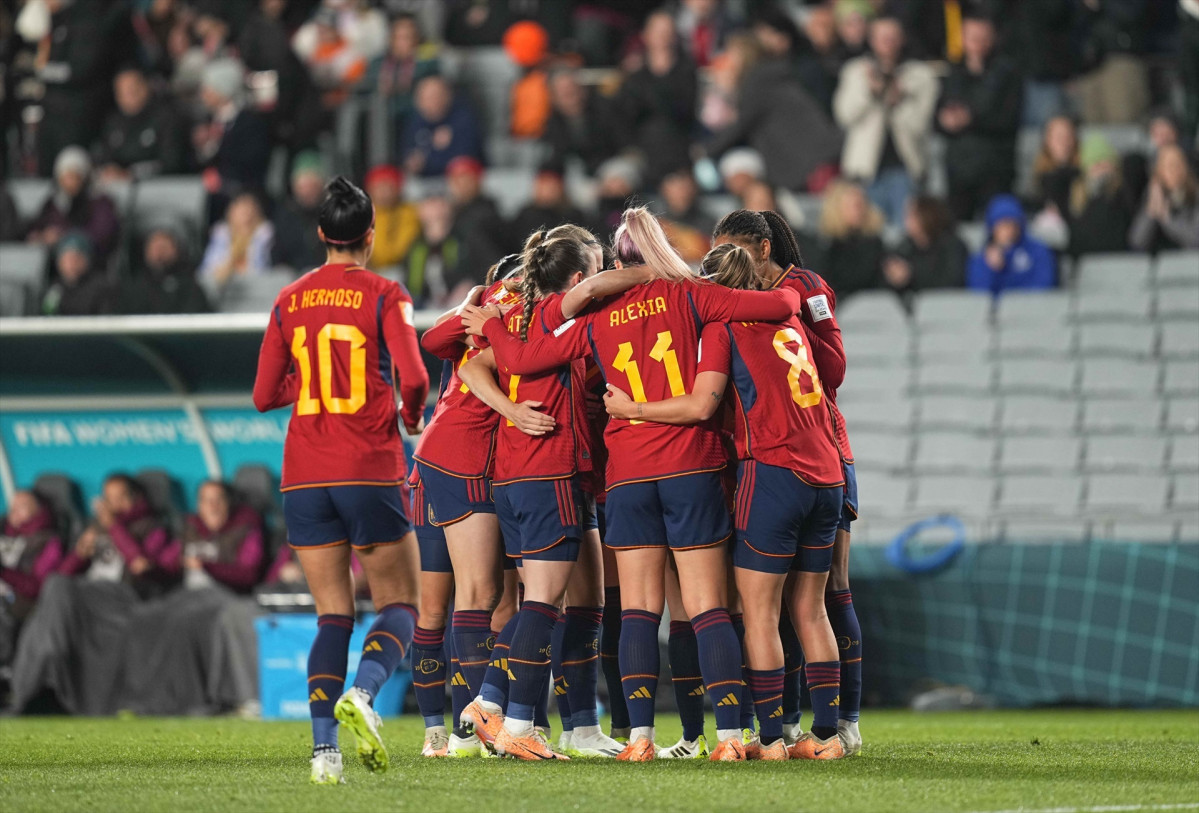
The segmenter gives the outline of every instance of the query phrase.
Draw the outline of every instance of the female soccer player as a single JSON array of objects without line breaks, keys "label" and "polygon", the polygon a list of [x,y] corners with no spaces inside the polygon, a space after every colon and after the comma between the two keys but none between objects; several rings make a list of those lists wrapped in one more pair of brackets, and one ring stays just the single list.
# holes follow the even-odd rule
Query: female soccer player
[{"label": "female soccer player", "polygon": [[[850,756],[860,751],[861,741],[858,725],[862,687],[862,634],[852,601],[848,572],[851,522],[858,516],[857,483],[845,421],[836,404],[836,392],[845,377],[846,359],[835,315],[836,300],[833,291],[819,275],[802,268],[802,260],[795,236],[784,219],[774,211],[755,212],[740,209],[725,216],[714,229],[714,245],[732,241],[750,252],[764,287],[790,286],[805,299],[800,316],[808,331],[811,354],[822,382],[843,463],[845,502],[834,549],[833,562],[827,585],[826,608],[840,648],[842,691],[838,726]],[[788,671],[786,715],[788,741],[794,741],[799,735],[798,679],[801,657],[797,650],[788,647]]]},{"label": "female soccer player", "polygon": [[[410,435],[421,432],[428,381],[412,320],[412,302],[404,288],[365,269],[374,242],[373,207],[367,194],[341,176],[329,183],[320,212],[318,234],[327,248],[326,264],[284,288],[276,299],[262,344],[253,396],[259,411],[294,405],[285,443],[281,486],[288,535],[315,601],[319,628],[308,659],[308,684],[314,743],[310,778],[313,783],[335,784],[343,781],[336,723],[345,723],[355,735],[360,758],[371,771],[382,772],[389,766],[372,700],[410,646],[416,621],[418,550],[400,493],[407,469],[397,419],[393,367],[399,370],[402,405],[399,415]],[[353,687],[343,693],[348,644],[354,622],[353,584],[350,573],[351,548],[362,563],[378,615],[370,630]]]},{"label": "female soccer player", "polygon": [[[844,755],[837,733],[837,699],[840,685],[837,646],[824,609],[824,590],[842,505],[842,469],[817,371],[809,359],[802,324],[794,317],[783,323],[757,322],[705,326],[702,338],[702,354],[693,391],[658,403],[638,404],[611,384],[606,402],[609,414],[618,419],[644,418],[668,424],[687,424],[710,420],[732,376],[737,414],[733,423],[740,466],[735,507],[737,542],[734,552],[737,586],[744,612],[748,684],[754,700],[761,732],[760,758],[781,761],[789,757],[782,730],[783,649],[779,634],[780,607],[788,570],[799,571],[788,603],[808,660],[807,673],[815,717],[813,728],[796,746],[799,757],[829,759]],[[756,289],[759,285],[753,261],[745,250],[727,242],[710,251],[701,268],[712,281],[733,288]]]},{"label": "female soccer player", "polygon": [[[698,637],[703,677],[716,708],[719,742],[711,758],[730,761],[745,757],[738,722],[741,698],[740,649],[728,615],[724,544],[732,533],[718,471],[726,464],[716,428],[709,424],[679,427],[633,420],[611,420],[606,430],[608,499],[606,544],[616,549],[623,609],[619,660],[632,729],[630,741],[618,759],[644,762],[654,758],[653,707],[659,672],[657,634],[664,602],[663,576],[668,548],[674,551],[685,603]],[[626,212],[616,236],[616,254],[624,264],[645,263],[656,278],[614,297],[528,345],[509,335],[493,312],[467,308],[463,316],[470,333],[482,332],[490,340],[499,368],[508,375],[531,375],[591,354],[601,367],[607,382],[619,381],[629,387],[639,402],[684,394],[695,378],[698,331],[704,322],[733,319],[786,318],[797,310],[800,301],[793,291],[734,292],[698,281],[671,247],[656,219],[643,206]]]}]

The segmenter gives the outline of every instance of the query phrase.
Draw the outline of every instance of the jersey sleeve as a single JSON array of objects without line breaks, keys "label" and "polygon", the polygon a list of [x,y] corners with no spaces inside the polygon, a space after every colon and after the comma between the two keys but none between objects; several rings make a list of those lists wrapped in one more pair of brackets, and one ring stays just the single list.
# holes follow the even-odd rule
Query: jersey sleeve
[{"label": "jersey sleeve", "polygon": [[735,290],[708,283],[699,283],[692,287],[689,293],[702,322],[753,321],[783,321],[798,312],[802,304],[799,294],[789,288],[778,288],[767,291],[751,291]]},{"label": "jersey sleeve", "polygon": [[426,351],[437,358],[444,360],[456,360],[461,353],[465,341],[466,335],[461,323],[461,319],[455,315],[425,331],[420,340],[420,346]]},{"label": "jersey sleeve", "polygon": [[846,368],[846,358],[840,329],[835,314],[836,301],[834,292],[816,275],[800,271],[820,282],[813,293],[802,294],[804,301],[800,313],[801,320],[807,330],[814,363],[823,382],[833,390],[839,388],[844,379]]},{"label": "jersey sleeve", "polygon": [[730,368],[731,351],[728,329],[725,323],[717,323],[713,322],[704,326],[700,339],[697,373],[708,372],[728,373]]},{"label": "jersey sleeve", "polygon": [[278,305],[276,305],[266,330],[260,352],[253,392],[253,399],[255,406],[261,413],[291,404],[296,400],[297,381],[296,376],[287,374],[291,364],[291,357],[282,330]]},{"label": "jersey sleeve", "polygon": [[401,416],[406,426],[415,426],[420,421],[429,387],[428,375],[421,358],[420,347],[412,318],[413,303],[397,285],[385,295],[383,323],[383,340],[399,373],[402,408]]},{"label": "jersey sleeve", "polygon": [[507,374],[529,375],[547,371],[574,359],[586,356],[588,351],[585,324],[577,317],[564,323],[552,332],[539,336],[526,342],[509,333],[500,319],[490,319],[484,324],[483,331],[493,350],[497,365]]}]

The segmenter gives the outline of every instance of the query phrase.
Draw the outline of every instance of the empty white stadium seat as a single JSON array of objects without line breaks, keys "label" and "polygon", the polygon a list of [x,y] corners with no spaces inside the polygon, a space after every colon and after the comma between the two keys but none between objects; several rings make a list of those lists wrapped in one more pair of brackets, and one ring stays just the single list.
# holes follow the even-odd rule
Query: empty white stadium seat
[{"label": "empty white stadium seat", "polygon": [[1162,383],[1162,392],[1167,395],[1199,395],[1199,365],[1192,361],[1169,361],[1164,364],[1164,373]]},{"label": "empty white stadium seat", "polygon": [[971,253],[980,251],[983,247],[986,241],[986,229],[985,224],[978,222],[959,223],[956,228],[957,234]]},{"label": "empty white stadium seat", "polygon": [[1099,512],[1127,512],[1150,513],[1162,510],[1165,506],[1169,487],[1168,477],[1158,474],[1096,474],[1089,476],[1087,484],[1086,509]]},{"label": "empty white stadium seat", "polygon": [[923,476],[916,481],[913,502],[913,510],[926,513],[949,512],[978,517],[987,515],[994,501],[995,481],[988,475],[956,475],[952,476]]},{"label": "empty white stadium seat", "polygon": [[1199,287],[1199,251],[1175,251],[1163,252],[1158,255],[1156,260],[1155,277],[1156,284],[1160,287]]},{"label": "empty white stadium seat", "polygon": [[1191,321],[1199,318],[1199,287],[1193,288],[1164,288],[1158,290],[1156,304],[1158,318],[1164,320],[1182,320]]},{"label": "empty white stadium seat", "polygon": [[34,309],[37,296],[41,293],[46,275],[47,249],[41,245],[10,242],[0,244],[0,316],[10,317],[28,315]]},{"label": "empty white stadium seat", "polygon": [[1008,474],[1075,470],[1080,459],[1082,442],[1078,437],[1041,437],[1015,436],[1001,438],[999,445],[999,470]]},{"label": "empty white stadium seat", "polygon": [[1044,358],[1062,358],[1073,352],[1075,341],[1075,333],[1071,326],[1060,323],[1029,323],[1029,324],[1005,326],[995,333],[995,353],[1002,358],[1035,359]]},{"label": "empty white stadium seat", "polygon": [[1199,474],[1184,473],[1173,476],[1171,503],[1171,507],[1175,509],[1199,509]]},{"label": "empty white stadium seat", "polygon": [[915,336],[914,350],[917,361],[922,364],[930,362],[937,363],[978,363],[989,359],[992,348],[992,335],[990,331],[980,330],[961,330],[930,332],[922,331]]},{"label": "empty white stadium seat", "polygon": [[894,365],[892,366],[854,368],[848,373],[842,386],[838,391],[838,401],[844,393],[847,400],[858,396],[877,397],[880,393],[888,397],[902,397],[910,387],[911,370],[907,365]]},{"label": "empty white stadium seat", "polygon": [[1084,291],[1080,292],[1075,307],[1075,318],[1081,321],[1119,321],[1142,322],[1150,317],[1152,312],[1153,300],[1148,289],[1139,291],[1130,291],[1120,294],[1101,292],[1092,293]]},{"label": "empty white stadium seat", "polygon": [[910,464],[911,438],[905,434],[855,431],[851,440],[854,451],[856,469],[904,469]]},{"label": "empty white stadium seat", "polygon": [[14,178],[5,182],[5,186],[11,195],[18,215],[23,222],[28,222],[38,215],[53,189],[53,184],[50,179],[42,178]]},{"label": "empty white stadium seat", "polygon": [[489,169],[483,177],[482,188],[485,194],[493,198],[500,212],[504,217],[511,218],[531,199],[534,177],[533,171],[525,167],[516,168],[499,168]]},{"label": "empty white stadium seat", "polygon": [[981,432],[989,432],[995,424],[999,403],[995,398],[951,395],[930,395],[921,398],[918,402],[918,424],[927,431],[931,429],[942,429]]},{"label": "empty white stadium seat", "polygon": [[891,475],[884,472],[864,470],[857,474],[859,494],[870,506],[862,512],[872,516],[892,516],[904,512],[909,506],[911,487],[911,478],[906,475]]},{"label": "empty white stadium seat", "polygon": [[1192,520],[1186,518],[1179,523],[1178,541],[1184,543],[1192,543],[1199,542],[1199,517]]},{"label": "empty white stadium seat", "polygon": [[1088,359],[1082,362],[1080,389],[1084,396],[1093,397],[1124,395],[1135,397],[1151,395],[1157,391],[1160,371],[1156,362],[1140,362],[1129,360]]},{"label": "empty white stadium seat", "polygon": [[1151,433],[1157,431],[1161,422],[1162,404],[1160,400],[1145,398],[1124,398],[1120,399],[1094,399],[1083,402],[1081,428],[1084,433]]},{"label": "empty white stadium seat", "polygon": [[132,212],[135,223],[141,228],[167,221],[182,221],[196,234],[205,226],[207,194],[199,175],[183,176],[161,176],[147,179],[138,183],[133,194]]},{"label": "empty white stadium seat", "polygon": [[992,391],[994,379],[994,366],[989,362],[983,360],[959,364],[926,362],[915,367],[914,392],[921,395],[931,393],[964,393],[985,394]]},{"label": "empty white stadium seat", "polygon": [[1083,356],[1125,357],[1146,358],[1153,355],[1157,348],[1157,330],[1154,324],[1085,324],[1080,327],[1078,334],[1078,353]]},{"label": "empty white stadium seat", "polygon": [[914,471],[929,473],[960,471],[979,472],[988,471],[993,467],[996,441],[990,437],[982,437],[964,433],[942,432],[918,434],[915,443],[915,454],[913,460]]},{"label": "empty white stadium seat", "polygon": [[1065,291],[1014,291],[1006,293],[999,299],[996,314],[996,322],[1002,330],[1014,325],[1038,324],[1048,325],[1063,323],[1069,319],[1073,312],[1071,296]]},{"label": "empty white stadium seat", "polygon": [[914,320],[920,331],[986,331],[991,315],[993,300],[990,294],[955,290],[933,290],[923,292],[915,299]]},{"label": "empty white stadium seat", "polygon": [[1003,478],[999,491],[998,511],[1010,514],[1024,514],[1033,513],[1055,515],[1074,515],[1082,490],[1082,481],[1073,475],[1014,475]]},{"label": "empty white stadium seat", "polygon": [[1179,320],[1163,323],[1161,327],[1160,354],[1165,358],[1174,359],[1199,358],[1199,323]]},{"label": "empty white stadium seat", "polygon": [[855,331],[893,333],[897,330],[909,328],[908,318],[897,296],[889,291],[865,291],[847,299],[837,307],[837,319],[845,334]]},{"label": "empty white stadium seat", "polygon": [[295,274],[284,270],[276,270],[253,276],[231,280],[222,292],[218,306],[222,312],[252,313],[259,312],[266,314],[271,308],[279,292],[296,279]]},{"label": "empty white stadium seat", "polygon": [[855,434],[862,430],[908,431],[912,425],[915,409],[914,402],[904,398],[877,399],[873,398],[859,398],[846,400],[839,397],[838,405],[851,431]]},{"label": "empty white stadium seat", "polygon": [[1096,523],[1096,529],[1093,533],[1093,538],[1102,541],[1166,544],[1173,542],[1177,537],[1178,523],[1170,520],[1153,520],[1147,519],[1123,520],[1117,519],[1110,521]]},{"label": "empty white stadium seat", "polygon": [[1088,254],[1079,260],[1077,275],[1077,284],[1080,292],[1094,292],[1121,293],[1132,291],[1141,292],[1151,286],[1151,264],[1149,255],[1141,253]]},{"label": "empty white stadium seat", "polygon": [[1191,433],[1199,431],[1199,397],[1176,397],[1169,399],[1166,403],[1166,416],[1165,423],[1168,431],[1176,433]]},{"label": "empty white stadium seat", "polygon": [[1199,473],[1199,436],[1178,436],[1171,439],[1170,446],[1168,468],[1172,471],[1182,473]]},{"label": "empty white stadium seat", "polygon": [[1000,407],[1000,429],[1006,433],[1034,433],[1039,434],[1050,433],[1059,434],[1071,432],[1075,429],[1078,417],[1078,403],[1075,399],[1040,396],[1013,396],[1002,399]]},{"label": "empty white stadium seat", "polygon": [[1005,394],[1034,394],[1068,396],[1076,390],[1077,370],[1075,362],[1066,360],[1006,359],[1002,359],[999,365],[998,380],[998,389]]},{"label": "empty white stadium seat", "polygon": [[1085,451],[1085,464],[1087,469],[1093,471],[1116,470],[1141,470],[1160,471],[1165,460],[1166,443],[1163,438],[1156,436],[1128,435],[1113,435],[1088,438]]},{"label": "empty white stadium seat", "polygon": [[859,365],[872,366],[902,364],[908,364],[910,349],[910,333],[906,329],[888,333],[881,333],[856,330],[843,334],[842,338],[848,364],[855,368]]}]

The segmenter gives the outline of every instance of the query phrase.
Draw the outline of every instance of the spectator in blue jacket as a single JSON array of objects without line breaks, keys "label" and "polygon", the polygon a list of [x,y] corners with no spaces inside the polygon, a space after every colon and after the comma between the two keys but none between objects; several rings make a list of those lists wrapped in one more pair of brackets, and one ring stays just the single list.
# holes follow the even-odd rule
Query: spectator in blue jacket
[{"label": "spectator in blue jacket", "polygon": [[1057,270],[1056,257],[1047,246],[1026,234],[1026,218],[1017,197],[1005,194],[992,197],[986,212],[987,242],[981,251],[972,255],[968,266],[966,284],[969,289],[997,294],[1009,289],[1051,289],[1057,286]]},{"label": "spectator in blue jacket", "polygon": [[482,136],[480,124],[474,112],[464,100],[456,97],[448,81],[441,76],[427,76],[417,84],[414,110],[405,120],[400,140],[401,164],[408,173],[425,177],[443,175],[450,160],[464,155],[482,161]]}]

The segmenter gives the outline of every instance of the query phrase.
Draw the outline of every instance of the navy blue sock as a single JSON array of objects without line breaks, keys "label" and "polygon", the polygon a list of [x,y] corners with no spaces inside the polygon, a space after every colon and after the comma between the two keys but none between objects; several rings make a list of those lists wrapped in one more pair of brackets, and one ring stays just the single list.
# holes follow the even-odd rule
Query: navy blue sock
[{"label": "navy blue sock", "polygon": [[492,633],[492,648],[491,657],[484,675],[482,688],[478,691],[485,699],[498,705],[502,708],[506,708],[509,696],[510,670],[508,659],[511,641],[517,627],[517,614],[514,614],[498,634]]},{"label": "navy blue sock", "polygon": [[540,690],[537,698],[537,702],[533,710],[533,722],[535,727],[547,730],[551,729],[548,710],[549,706],[549,692],[550,684],[548,670],[547,670],[544,682]]},{"label": "navy blue sock", "polygon": [[517,615],[518,621],[508,658],[510,676],[509,702],[506,716],[519,720],[533,721],[535,707],[540,696],[545,696],[550,660],[549,653],[553,629],[560,611],[553,605],[526,600]]},{"label": "navy blue sock", "polygon": [[698,643],[690,622],[671,620],[668,644],[669,661],[676,704],[683,728],[683,738],[692,742],[704,732],[704,682],[700,667]]},{"label": "navy blue sock", "polygon": [[740,646],[727,610],[723,608],[714,608],[698,615],[692,619],[691,623],[696,635],[701,669],[708,694],[713,704],[717,728],[721,730],[741,729],[741,705],[742,683]]},{"label": "navy blue sock", "polygon": [[327,746],[338,746],[337,723],[333,713],[336,702],[342,693],[347,669],[348,647],[355,619],[349,616],[326,614],[318,617],[318,630],[310,650],[307,669],[308,675],[309,704],[312,726],[314,747]]},{"label": "navy blue sock", "polygon": [[730,613],[730,619],[737,637],[741,652],[741,666],[743,679],[742,686],[742,695],[744,701],[741,705],[740,725],[742,729],[754,730],[755,720],[754,708],[751,697],[747,693],[747,684],[744,677],[747,668],[745,654],[745,627],[742,613]]},{"label": "navy blue sock", "polygon": [[565,614],[562,666],[572,717],[571,728],[598,725],[598,712],[596,703],[598,679],[598,638],[602,617],[602,607],[567,607]]},{"label": "navy blue sock", "polygon": [[412,648],[413,654],[414,690],[419,709],[426,728],[445,725],[445,689],[447,668],[444,642],[445,634],[444,628],[432,630],[417,626],[414,631]]},{"label": "navy blue sock", "polygon": [[404,657],[412,643],[418,612],[413,605],[402,603],[394,603],[381,608],[365,639],[363,652],[353,685],[366,692],[373,702],[383,684],[389,679]]},{"label": "navy blue sock", "polygon": [[450,683],[451,705],[451,724],[458,735],[463,737],[470,733],[461,727],[460,720],[461,711],[473,700],[469,687],[461,670],[454,644],[454,637],[452,627],[445,639],[445,649],[448,663],[447,674]]},{"label": "navy blue sock", "polygon": [[839,711],[840,719],[857,722],[859,718],[862,689],[862,642],[861,629],[854,607],[850,590],[825,592],[826,611],[838,644],[841,669],[841,695]]},{"label": "navy blue sock", "polygon": [[826,739],[836,733],[838,717],[840,688],[840,664],[837,660],[827,662],[809,662],[804,666],[813,714],[812,734],[822,739]]},{"label": "navy blue sock", "polygon": [[600,664],[603,672],[608,695],[609,712],[611,717],[611,726],[616,729],[629,728],[629,715],[622,687],[619,659],[619,651],[621,632],[621,608],[619,587],[607,587],[605,591],[605,600],[600,641]]},{"label": "navy blue sock", "polygon": [[564,639],[566,632],[566,623],[565,614],[558,618],[553,629],[551,639],[551,666],[552,690],[564,731],[569,731],[573,729],[572,710],[569,700],[568,685],[563,666],[563,654],[565,650]]},{"label": "navy blue sock", "polygon": [[643,610],[624,610],[622,614],[622,631],[619,650],[619,659],[622,678],[622,690],[628,707],[630,727],[646,727],[654,725],[654,706],[660,670],[660,655],[658,645],[658,631],[662,616]]},{"label": "navy blue sock", "polygon": [[490,660],[492,645],[490,625],[490,612],[483,610],[456,610],[452,617],[452,623],[455,652],[459,662],[459,667],[473,696],[480,694],[488,664]]},{"label": "navy blue sock", "polygon": [[782,694],[784,679],[784,670],[780,668],[772,670],[746,670],[747,683],[759,724],[761,742],[765,745],[769,745],[782,737],[783,714],[782,705]]},{"label": "navy blue sock", "polygon": [[785,607],[780,619],[779,631],[784,653],[784,678],[782,704],[783,712],[783,724],[794,725],[800,723],[802,715],[800,699],[803,686],[803,652],[799,639]]}]

